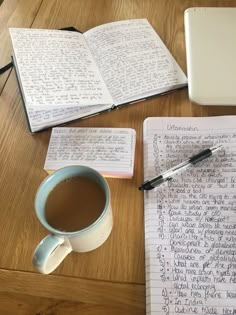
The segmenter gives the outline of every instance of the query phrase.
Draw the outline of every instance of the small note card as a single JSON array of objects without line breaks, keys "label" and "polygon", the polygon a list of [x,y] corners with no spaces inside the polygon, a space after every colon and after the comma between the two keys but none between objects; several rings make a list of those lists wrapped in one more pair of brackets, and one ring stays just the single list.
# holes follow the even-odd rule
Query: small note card
[{"label": "small note card", "polygon": [[107,177],[130,178],[133,176],[136,134],[135,129],[125,128],[83,128],[73,127],[71,128],[63,127],[52,128],[52,132],[45,163],[44,168],[49,174],[60,168],[71,165],[84,165],[95,169]]}]

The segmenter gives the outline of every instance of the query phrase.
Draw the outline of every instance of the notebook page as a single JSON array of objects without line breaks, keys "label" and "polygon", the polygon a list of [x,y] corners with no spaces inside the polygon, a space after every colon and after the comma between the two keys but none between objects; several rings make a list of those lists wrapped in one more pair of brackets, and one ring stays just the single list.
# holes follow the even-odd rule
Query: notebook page
[{"label": "notebook page", "polygon": [[135,129],[125,128],[79,128],[75,127],[70,128],[62,127],[56,127],[58,128],[53,128],[44,167],[48,172],[52,172],[60,168],[71,165],[83,165],[91,167],[102,173],[103,175],[108,177],[131,178],[133,175],[136,134]]},{"label": "notebook page", "polygon": [[14,54],[14,58],[22,92],[27,109],[47,109],[95,105],[114,104],[109,94],[83,36],[80,32],[40,29],[10,28],[9,31],[11,36]]},{"label": "notebook page", "polygon": [[94,106],[90,105],[92,106],[71,107],[65,108],[57,108],[46,110],[32,110],[32,109],[27,111],[32,132],[34,132],[38,131],[47,127],[51,127],[52,125],[56,125],[64,123],[66,121],[74,120],[87,115],[90,115],[99,113],[100,111],[108,109],[111,106],[100,106],[96,105]]},{"label": "notebook page", "polygon": [[214,155],[177,175],[170,181],[150,191],[144,192],[145,224],[146,297],[146,314],[166,315],[175,314],[236,314],[236,130],[235,117],[223,117],[180,118],[149,118],[144,123],[144,172],[145,180],[150,179],[202,150],[221,143],[224,147]]},{"label": "notebook page", "polygon": [[84,33],[84,35],[105,82],[108,89],[111,94],[115,105],[123,104],[135,100],[164,92],[187,84],[187,78],[161,39],[146,19],[134,19],[108,23],[95,27]]}]

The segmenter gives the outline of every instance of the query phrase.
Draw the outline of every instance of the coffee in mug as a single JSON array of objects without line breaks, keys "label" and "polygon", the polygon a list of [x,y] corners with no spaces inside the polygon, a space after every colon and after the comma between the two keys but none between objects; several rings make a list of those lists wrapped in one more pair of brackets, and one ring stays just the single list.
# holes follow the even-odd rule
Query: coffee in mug
[{"label": "coffee in mug", "polygon": [[71,251],[84,252],[95,249],[104,243],[111,233],[113,223],[110,196],[110,192],[108,184],[104,177],[94,169],[84,166],[68,166],[56,171],[45,179],[40,186],[36,194],[35,203],[36,214],[40,222],[50,233],[38,245],[33,255],[33,265],[42,273],[47,274],[53,271]]},{"label": "coffee in mug", "polygon": [[82,230],[92,224],[98,219],[104,209],[106,198],[105,193],[100,185],[94,180],[81,176],[77,176],[65,180],[59,183],[50,193],[47,199],[45,209],[45,216],[48,224],[57,229],[62,231],[71,232]]}]

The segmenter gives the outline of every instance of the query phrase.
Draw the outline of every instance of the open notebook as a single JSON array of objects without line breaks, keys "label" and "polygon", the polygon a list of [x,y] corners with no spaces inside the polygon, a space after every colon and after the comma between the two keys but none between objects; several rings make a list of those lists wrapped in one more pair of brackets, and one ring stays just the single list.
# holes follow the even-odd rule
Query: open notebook
[{"label": "open notebook", "polygon": [[149,118],[145,120],[143,128],[144,142],[144,174],[145,180],[152,178],[203,149],[219,144],[223,144],[223,149],[216,154],[192,167],[161,186],[144,193],[145,223],[146,298],[147,314],[153,315],[188,314],[236,314],[236,132],[235,117],[227,116],[222,117],[180,118]]},{"label": "open notebook", "polygon": [[161,39],[146,18],[112,22],[95,27],[82,34],[74,31],[15,28],[10,28],[13,51],[13,60],[30,130],[36,132],[60,124],[98,114],[157,95],[183,87],[187,85],[187,78]]}]

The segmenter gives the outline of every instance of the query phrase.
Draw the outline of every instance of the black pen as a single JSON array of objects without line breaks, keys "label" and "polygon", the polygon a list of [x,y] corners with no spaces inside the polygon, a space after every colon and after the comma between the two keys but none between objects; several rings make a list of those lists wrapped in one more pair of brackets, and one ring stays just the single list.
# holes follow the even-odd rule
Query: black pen
[{"label": "black pen", "polygon": [[193,165],[209,157],[216,152],[222,148],[222,145],[218,145],[204,150],[197,154],[191,157],[185,161],[171,168],[155,178],[154,178],[143,183],[139,188],[139,190],[150,190],[156,187],[169,180],[171,180],[174,175],[186,169],[192,165]]}]

